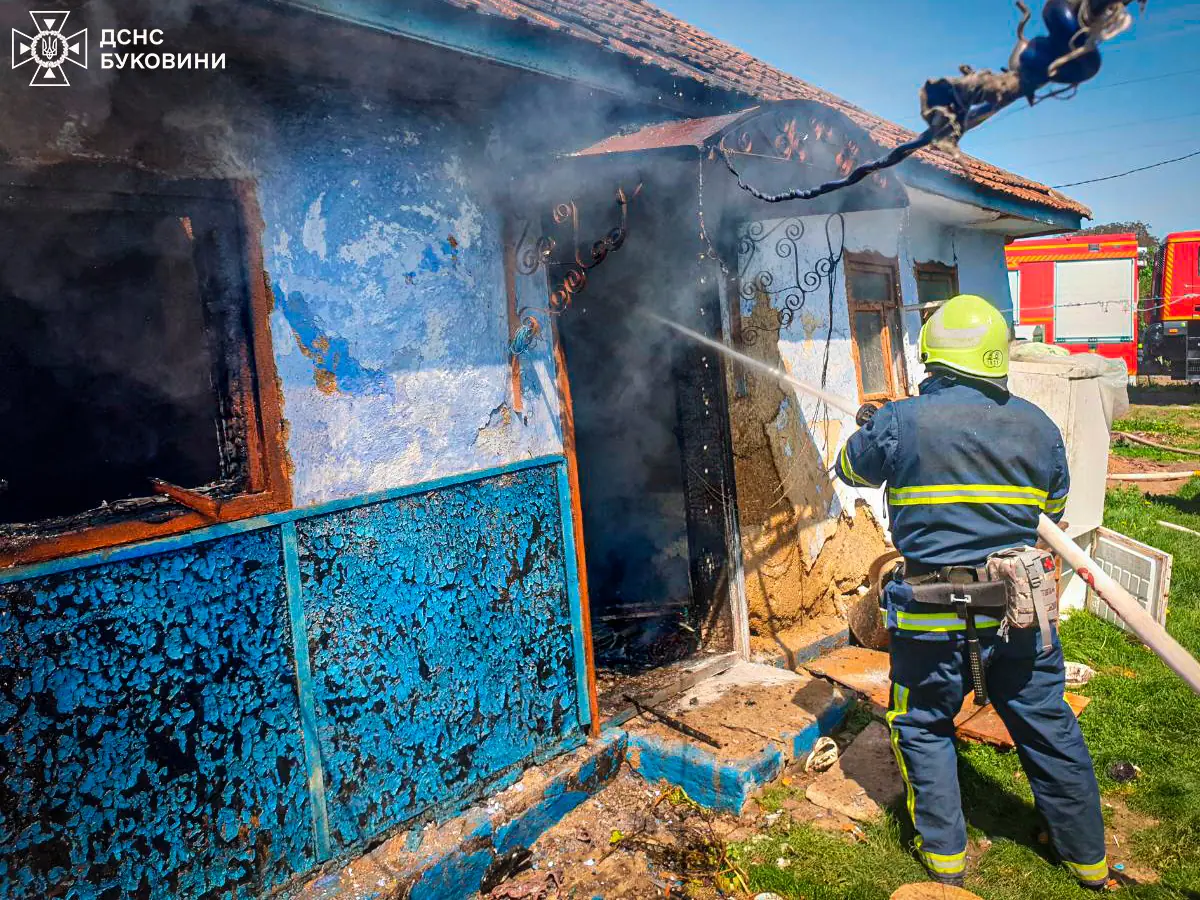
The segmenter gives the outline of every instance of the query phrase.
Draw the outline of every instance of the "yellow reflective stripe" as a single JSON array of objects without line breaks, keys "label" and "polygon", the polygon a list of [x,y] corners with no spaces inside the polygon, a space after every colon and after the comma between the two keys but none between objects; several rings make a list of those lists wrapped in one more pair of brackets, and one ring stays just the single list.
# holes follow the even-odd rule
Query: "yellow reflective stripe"
[{"label": "yellow reflective stripe", "polygon": [[920,850],[920,855],[929,868],[941,874],[957,874],[963,872],[966,866],[966,851],[957,854],[947,855],[942,855]]},{"label": "yellow reflective stripe", "polygon": [[869,482],[858,475],[851,464],[848,452],[848,443],[841,449],[840,460],[843,471],[850,479],[853,483],[867,487],[875,487]]},{"label": "yellow reflective stripe", "polygon": [[932,853],[927,851],[923,853],[926,858],[933,861],[942,862],[956,862],[964,860],[966,856],[966,851],[959,852],[961,853],[945,855]]},{"label": "yellow reflective stripe", "polygon": [[[946,633],[964,631],[966,627],[965,621],[952,614],[944,613],[922,614],[896,611],[897,625],[900,630],[936,633]],[[984,629],[998,628],[1001,622],[994,617],[976,614],[976,628]]]},{"label": "yellow reflective stripe", "polygon": [[899,495],[942,493],[960,493],[981,492],[1003,494],[1022,494],[1044,498],[1048,496],[1048,492],[1031,486],[996,485],[990,484],[942,484],[938,485],[923,485],[894,488],[891,493]]},{"label": "yellow reflective stripe", "polygon": [[1065,497],[1051,499],[1046,502],[1045,511],[1049,513],[1056,513],[1064,511],[1068,501],[1068,497],[1064,496]]},{"label": "yellow reflective stripe", "polygon": [[1098,863],[1090,865],[1079,864],[1064,860],[1065,864],[1076,877],[1080,880],[1091,882],[1095,882],[1107,879],[1109,874],[1109,868],[1106,856]]},{"label": "yellow reflective stripe", "polygon": [[[906,789],[906,804],[911,820],[916,828],[915,813],[915,794],[899,744],[899,733],[894,724],[896,718],[907,713],[908,709],[909,690],[894,682],[892,689],[892,699],[891,708],[884,718],[889,728],[892,747],[902,779]],[[918,833],[916,844],[919,850],[922,839]]]},{"label": "yellow reflective stripe", "polygon": [[924,505],[971,504],[1017,505],[1043,507],[1048,497],[1048,492],[1035,487],[1007,485],[965,484],[940,484],[902,487],[889,490],[889,505],[897,507]]},{"label": "yellow reflective stripe", "polygon": [[895,499],[889,496],[890,505],[899,507],[925,505],[940,505],[961,503],[970,504],[987,504],[1032,506],[1040,508],[1044,505],[1042,500],[1028,497],[997,495],[955,495],[926,498]]}]

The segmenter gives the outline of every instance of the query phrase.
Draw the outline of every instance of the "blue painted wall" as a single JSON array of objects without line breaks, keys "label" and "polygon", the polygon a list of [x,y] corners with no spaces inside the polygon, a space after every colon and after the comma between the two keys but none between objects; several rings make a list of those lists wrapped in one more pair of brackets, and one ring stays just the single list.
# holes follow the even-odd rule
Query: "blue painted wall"
[{"label": "blue painted wall", "polygon": [[121,551],[122,558],[106,562],[103,554],[2,574],[0,596],[0,896],[17,900],[62,896],[80,900],[253,897],[404,822],[460,806],[530,759],[575,744],[581,729],[575,597],[570,576],[570,535],[564,531],[564,465],[553,462],[383,498],[279,515]]},{"label": "blue painted wall", "polygon": [[124,897],[197,897],[243,883],[269,887],[315,862],[277,534],[263,531],[148,558],[0,586],[0,866],[0,896],[14,899],[56,897],[65,885],[78,900]]},{"label": "blue painted wall", "polygon": [[[459,122],[443,108],[435,113],[390,105],[385,109],[314,89],[300,104],[272,111],[271,130],[253,147],[257,186],[266,225],[266,267],[276,298],[272,329],[288,424],[296,504],[302,505],[386,489],[562,451],[552,365],[545,343],[524,360],[524,415],[513,412],[507,352],[509,337],[500,221],[492,194],[503,187],[490,164],[483,127]],[[546,307],[545,275],[518,278],[519,303]]]},{"label": "blue painted wall", "polygon": [[333,842],[341,848],[376,837],[394,823],[579,733],[571,622],[567,606],[560,508],[556,482],[544,469],[508,475],[476,485],[445,490],[435,496],[364,507],[301,522],[298,531],[301,582],[314,674],[314,691]]}]

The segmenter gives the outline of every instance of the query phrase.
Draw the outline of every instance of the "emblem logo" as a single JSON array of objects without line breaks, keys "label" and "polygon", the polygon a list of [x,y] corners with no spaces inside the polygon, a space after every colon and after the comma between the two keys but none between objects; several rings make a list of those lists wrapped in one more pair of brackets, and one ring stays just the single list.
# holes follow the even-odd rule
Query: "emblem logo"
[{"label": "emblem logo", "polygon": [[37,31],[31,36],[16,29],[12,29],[12,68],[16,69],[31,62],[35,64],[30,86],[69,86],[69,81],[63,65],[70,63],[87,69],[87,28],[70,35],[64,34],[63,30],[70,12],[59,11],[30,11]]}]

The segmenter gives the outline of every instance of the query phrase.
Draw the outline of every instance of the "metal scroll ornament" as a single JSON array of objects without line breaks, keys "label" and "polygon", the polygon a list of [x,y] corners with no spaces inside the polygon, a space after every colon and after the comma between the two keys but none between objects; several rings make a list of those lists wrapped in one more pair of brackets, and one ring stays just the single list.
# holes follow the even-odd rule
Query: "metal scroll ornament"
[{"label": "metal scroll ornament", "polygon": [[[779,329],[770,329],[774,334],[789,327],[815,294],[829,292],[838,267],[844,254],[845,222],[840,212],[826,217],[824,228],[828,251],[808,268],[803,263],[801,250],[806,228],[801,219],[785,219],[768,228],[764,222],[753,222],[743,230],[738,243],[738,254],[741,261],[738,274],[739,294],[743,301],[754,301],[764,293],[779,314]],[[742,325],[739,342],[747,346],[755,344],[765,329],[759,326]],[[753,265],[761,267],[751,275]]]},{"label": "metal scroll ornament", "polygon": [[530,223],[526,224],[516,246],[517,269],[524,275],[532,275],[544,267],[557,285],[551,290],[547,308],[525,307],[519,311],[521,326],[514,337],[510,349],[513,355],[520,355],[533,347],[544,330],[534,313],[560,315],[570,308],[575,298],[586,290],[590,272],[604,262],[610,254],[621,249],[627,237],[629,205],[642,193],[640,183],[630,196],[621,187],[616,190],[616,203],[619,209],[619,223],[587,247],[580,239],[579,209],[575,201],[560,203],[553,209],[552,217],[555,227],[570,227],[572,254],[564,259],[556,258],[560,244],[556,238],[544,235],[534,240],[529,239]]}]

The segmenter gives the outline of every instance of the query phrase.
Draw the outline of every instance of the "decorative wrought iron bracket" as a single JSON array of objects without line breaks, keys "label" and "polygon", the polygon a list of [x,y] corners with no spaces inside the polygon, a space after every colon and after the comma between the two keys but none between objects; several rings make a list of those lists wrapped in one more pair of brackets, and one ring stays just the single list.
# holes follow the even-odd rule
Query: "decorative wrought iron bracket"
[{"label": "decorative wrought iron bracket", "polygon": [[536,346],[545,330],[537,314],[559,316],[570,308],[575,298],[586,290],[590,272],[604,262],[610,254],[621,249],[628,235],[629,206],[643,191],[641,183],[630,195],[621,186],[616,189],[616,203],[619,209],[619,223],[586,248],[580,239],[580,221],[578,205],[574,200],[558,204],[551,213],[554,226],[570,227],[572,254],[568,259],[555,258],[561,242],[553,236],[543,235],[535,239],[530,239],[531,223],[526,223],[514,249],[518,273],[531,276],[544,268],[557,286],[551,290],[547,307],[522,307],[518,312],[520,325],[510,344],[510,353],[514,356],[521,355]]},{"label": "decorative wrought iron bracket", "polygon": [[[761,222],[752,222],[741,234],[738,241],[739,270],[738,275],[738,293],[741,301],[750,301],[765,293],[779,314],[779,329],[769,329],[755,325],[741,325],[738,341],[745,346],[754,345],[764,331],[778,332],[789,327],[806,307],[810,297],[822,289],[830,290],[844,252],[845,222],[841,213],[834,213],[825,219],[826,254],[818,258],[807,272],[802,266],[802,243],[805,233],[804,222],[799,219],[782,220],[769,229]],[[787,277],[778,279],[769,262],[763,262],[762,256],[773,245],[773,256],[780,264],[774,268]],[[756,260],[763,267],[751,274],[750,267]]]}]

